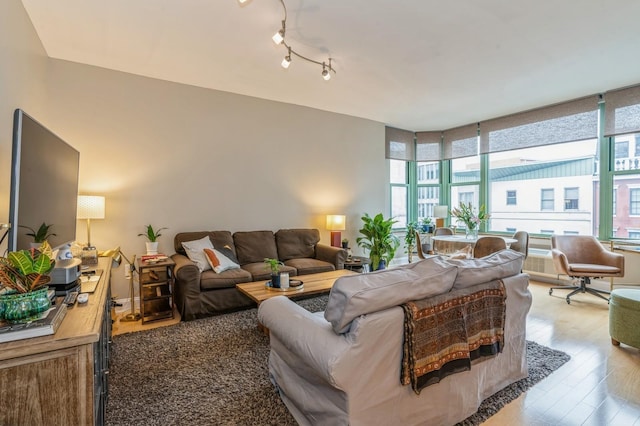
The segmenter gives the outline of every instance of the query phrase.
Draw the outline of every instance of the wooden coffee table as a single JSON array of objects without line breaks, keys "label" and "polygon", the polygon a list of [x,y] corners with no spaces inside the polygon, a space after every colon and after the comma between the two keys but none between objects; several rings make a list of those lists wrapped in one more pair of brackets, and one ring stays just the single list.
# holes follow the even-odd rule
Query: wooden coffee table
[{"label": "wooden coffee table", "polygon": [[267,288],[265,284],[268,280],[259,281],[239,284],[236,285],[237,289],[254,301],[259,305],[263,301],[276,296],[284,296],[292,298],[317,294],[328,293],[335,282],[339,277],[358,274],[355,272],[343,269],[334,271],[290,277],[293,279],[303,281],[303,288],[290,288],[289,290],[283,291],[276,289]]}]

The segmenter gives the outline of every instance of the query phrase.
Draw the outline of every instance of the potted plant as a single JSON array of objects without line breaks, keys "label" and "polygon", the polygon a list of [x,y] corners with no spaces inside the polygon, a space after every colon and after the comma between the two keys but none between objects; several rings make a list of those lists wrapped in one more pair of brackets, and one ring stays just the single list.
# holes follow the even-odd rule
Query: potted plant
[{"label": "potted plant", "polygon": [[427,233],[431,233],[433,232],[435,227],[430,217],[424,217],[421,221],[421,228],[422,232]]},{"label": "potted plant", "polygon": [[266,266],[271,272],[271,287],[276,288],[280,288],[280,267],[284,264],[277,259],[271,258],[264,258],[264,262]]},{"label": "potted plant", "polygon": [[415,248],[416,238],[416,232],[418,228],[418,222],[408,222],[406,226],[405,240],[405,245],[406,251],[408,255],[408,262],[411,263],[412,261],[413,249]]},{"label": "potted plant", "polygon": [[384,219],[383,215],[380,213],[372,218],[366,213],[361,219],[365,223],[359,231],[363,236],[358,237],[356,241],[359,246],[369,251],[369,256],[371,260],[371,264],[372,270],[384,269],[390,262],[393,258],[400,243],[398,239],[392,232],[392,225],[398,221],[391,219]]},{"label": "potted plant", "polygon": [[26,233],[26,235],[32,237],[33,239],[32,247],[37,248],[43,243],[48,240],[49,237],[53,236],[57,236],[57,234],[50,232],[50,228],[54,225],[52,224],[47,225],[44,221],[40,226],[37,231],[32,228],[28,226],[20,225],[18,226],[26,229],[31,232]]},{"label": "potted plant", "polygon": [[453,208],[450,212],[451,216],[456,218],[457,221],[463,223],[465,227],[465,235],[467,239],[478,239],[478,231],[481,224],[489,220],[490,216],[486,211],[484,205],[482,205],[477,213],[471,203],[466,203],[460,202],[458,207]]},{"label": "potted plant", "polygon": [[343,238],[341,242],[342,248],[344,249],[348,249],[349,247],[349,240],[345,238]]},{"label": "potted plant", "polygon": [[48,289],[47,285],[51,279],[48,274],[53,269],[55,261],[51,259],[49,244],[43,243],[43,252],[34,248],[27,250],[23,250],[9,253],[7,257],[0,257],[0,290],[4,291],[0,297],[0,316],[11,322],[26,322],[38,318],[40,314],[50,308],[51,303],[47,293]]},{"label": "potted plant", "polygon": [[142,236],[147,238],[149,242],[146,242],[146,255],[153,255],[158,254],[158,244],[157,239],[162,235],[161,231],[168,229],[164,227],[154,230],[152,226],[147,224],[146,233],[141,233],[137,236]]}]

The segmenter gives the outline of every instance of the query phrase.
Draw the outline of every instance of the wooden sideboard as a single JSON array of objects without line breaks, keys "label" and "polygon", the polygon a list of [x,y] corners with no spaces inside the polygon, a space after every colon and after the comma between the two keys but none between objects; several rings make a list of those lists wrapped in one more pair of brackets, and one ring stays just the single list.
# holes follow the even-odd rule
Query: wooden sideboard
[{"label": "wooden sideboard", "polygon": [[104,418],[108,388],[109,347],[111,336],[111,308],[110,285],[111,258],[100,258],[98,266],[103,272],[95,292],[89,295],[89,301],[85,304],[77,304],[68,310],[62,323],[54,335],[20,340],[0,344],[0,425],[100,425],[104,423]]}]

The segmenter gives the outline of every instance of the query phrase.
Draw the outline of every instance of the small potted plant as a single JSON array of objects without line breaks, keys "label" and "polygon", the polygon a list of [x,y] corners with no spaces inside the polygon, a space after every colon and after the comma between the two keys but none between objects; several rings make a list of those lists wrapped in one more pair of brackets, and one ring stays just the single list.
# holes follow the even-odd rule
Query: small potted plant
[{"label": "small potted plant", "polygon": [[421,229],[423,233],[431,233],[433,232],[435,227],[430,217],[424,217],[421,222]]},{"label": "small potted plant", "polygon": [[37,248],[43,243],[48,240],[49,237],[53,236],[57,236],[57,234],[50,232],[50,228],[54,225],[52,224],[47,225],[44,221],[40,226],[37,231],[30,227],[22,225],[18,226],[28,230],[29,232],[24,235],[32,237],[34,241],[31,245],[33,248]]},{"label": "small potted plant", "polygon": [[271,258],[264,258],[264,262],[266,266],[271,272],[271,287],[276,288],[280,288],[280,267],[284,264],[277,259]]},{"label": "small potted plant", "polygon": [[153,255],[158,254],[158,244],[157,240],[162,234],[160,232],[169,228],[162,227],[164,228],[159,228],[155,230],[151,225],[147,225],[146,233],[141,233],[137,236],[142,236],[147,238],[149,242],[146,242],[146,249],[147,255]]},{"label": "small potted plant", "polygon": [[349,247],[349,240],[347,238],[343,238],[341,242],[341,244],[343,249],[348,249]]}]

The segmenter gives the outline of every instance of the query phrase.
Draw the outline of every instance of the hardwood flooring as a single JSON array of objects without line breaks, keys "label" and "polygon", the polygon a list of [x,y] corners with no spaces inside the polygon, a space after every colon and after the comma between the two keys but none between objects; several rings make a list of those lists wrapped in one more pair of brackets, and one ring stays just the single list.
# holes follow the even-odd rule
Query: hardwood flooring
[{"label": "hardwood flooring", "polygon": [[565,302],[566,290],[554,290],[553,295],[548,294],[549,285],[531,281],[530,288],[534,298],[527,322],[527,339],[568,353],[573,359],[490,418],[484,425],[601,425],[640,426],[640,350],[622,344],[617,347],[611,344],[608,328],[608,303],[589,294],[580,294],[572,297],[570,306]]},{"label": "hardwood flooring", "polygon": [[[565,301],[566,290],[555,290],[551,297],[548,293],[549,285],[533,281],[529,286],[534,298],[527,322],[527,339],[571,354],[572,359],[488,420],[484,425],[528,425],[535,426],[558,425],[600,425],[640,426],[640,350],[624,345],[617,347],[612,345],[608,331],[608,303],[588,294],[580,294],[573,297],[570,306]],[[175,320],[159,321],[142,326],[140,322],[134,323],[114,323],[114,334],[136,331],[174,324],[180,319],[177,315]]]}]

